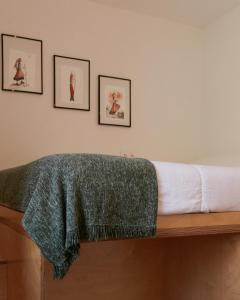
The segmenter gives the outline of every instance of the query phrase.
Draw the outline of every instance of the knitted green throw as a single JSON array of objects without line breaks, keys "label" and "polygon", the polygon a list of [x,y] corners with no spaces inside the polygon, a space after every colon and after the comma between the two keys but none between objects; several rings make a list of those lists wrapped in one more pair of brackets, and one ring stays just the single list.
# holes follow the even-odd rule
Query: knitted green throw
[{"label": "knitted green throw", "polygon": [[103,155],[85,154],[63,154],[49,156],[17,168],[0,171],[0,203],[10,208],[24,212],[23,225],[26,231],[39,247],[46,258],[53,264],[56,278],[62,278],[78,255],[81,240],[97,240],[117,238],[137,238],[155,235],[157,210],[157,179],[154,167],[148,160],[127,158]]}]

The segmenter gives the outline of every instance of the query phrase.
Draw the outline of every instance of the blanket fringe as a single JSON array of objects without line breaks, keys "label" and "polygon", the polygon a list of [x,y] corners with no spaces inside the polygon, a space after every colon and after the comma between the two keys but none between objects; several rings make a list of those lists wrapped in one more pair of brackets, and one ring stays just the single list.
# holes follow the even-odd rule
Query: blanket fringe
[{"label": "blanket fringe", "polygon": [[66,242],[66,260],[60,265],[54,265],[54,277],[57,279],[62,279],[65,275],[73,262],[79,256],[80,242],[81,240],[94,241],[98,241],[112,239],[137,238],[141,238],[154,236],[156,233],[156,227],[154,226],[147,227],[135,226],[115,226],[99,225],[90,226],[86,228],[80,232],[78,230],[72,231],[67,233]]},{"label": "blanket fringe", "polygon": [[113,239],[132,238],[141,238],[155,235],[156,231],[156,227],[150,227],[128,226],[113,226],[95,225],[88,228],[87,227],[85,239],[89,241],[93,241],[104,240]]}]

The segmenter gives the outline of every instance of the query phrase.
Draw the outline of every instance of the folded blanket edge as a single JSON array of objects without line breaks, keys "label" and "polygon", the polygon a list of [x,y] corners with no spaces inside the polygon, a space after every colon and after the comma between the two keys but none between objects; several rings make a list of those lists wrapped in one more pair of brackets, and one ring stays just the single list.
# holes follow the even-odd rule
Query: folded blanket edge
[{"label": "folded blanket edge", "polygon": [[[58,279],[62,279],[66,274],[73,261],[75,261],[79,255],[80,241],[98,241],[115,240],[119,240],[131,238],[141,238],[152,237],[156,235],[156,226],[118,226],[98,225],[94,225],[87,228],[87,233],[80,233],[76,231],[72,231],[67,233],[66,247],[71,250],[70,256],[60,265],[54,265],[54,278]],[[80,236],[84,238],[82,240]]]},{"label": "folded blanket edge", "polygon": [[[87,232],[81,232],[74,230],[68,232],[66,242],[66,248],[69,249],[69,254],[61,264],[57,264],[53,261],[50,261],[53,266],[53,274],[55,279],[62,279],[64,278],[73,262],[79,257],[80,247],[80,242],[82,241],[86,242],[116,240],[147,238],[154,237],[156,234],[156,226],[119,226],[97,225],[92,225],[87,228]],[[31,234],[31,239],[35,241],[38,246],[46,259],[49,260],[49,256],[48,258],[47,255],[44,255],[44,250],[41,246],[41,243],[38,243],[38,239]],[[28,225],[22,219],[22,225],[28,234]]]}]

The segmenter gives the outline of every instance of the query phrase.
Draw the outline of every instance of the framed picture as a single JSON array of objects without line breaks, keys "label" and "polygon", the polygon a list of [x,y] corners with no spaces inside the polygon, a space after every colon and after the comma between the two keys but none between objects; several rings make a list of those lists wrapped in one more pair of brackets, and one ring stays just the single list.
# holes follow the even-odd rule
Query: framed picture
[{"label": "framed picture", "polygon": [[81,59],[73,58],[62,56],[54,55],[54,107],[59,108],[72,109],[90,111],[90,60]]},{"label": "framed picture", "polygon": [[2,90],[7,91],[22,92],[39,94],[43,94],[43,75],[42,52],[42,41],[40,40],[5,34],[1,34],[2,48]]},{"label": "framed picture", "polygon": [[97,78],[99,79],[99,124],[106,125],[122,126],[127,127],[131,127],[131,80],[129,79],[120,78],[101,75]]}]

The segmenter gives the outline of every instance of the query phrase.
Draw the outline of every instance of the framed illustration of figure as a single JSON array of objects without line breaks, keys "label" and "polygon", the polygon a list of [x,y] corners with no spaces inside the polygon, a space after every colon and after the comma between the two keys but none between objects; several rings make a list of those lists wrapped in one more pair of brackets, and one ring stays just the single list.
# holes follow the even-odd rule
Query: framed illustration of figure
[{"label": "framed illustration of figure", "polygon": [[2,50],[2,90],[7,91],[22,92],[39,94],[43,94],[43,80],[42,45],[42,41],[40,40],[24,37],[5,34],[1,34]]},{"label": "framed illustration of figure", "polygon": [[129,79],[108,76],[102,75],[98,75],[99,87],[99,124],[104,125],[111,125],[118,126],[131,127],[131,80]]},{"label": "framed illustration of figure", "polygon": [[54,107],[59,108],[72,109],[90,111],[90,60],[81,59],[62,56],[54,55]]}]

